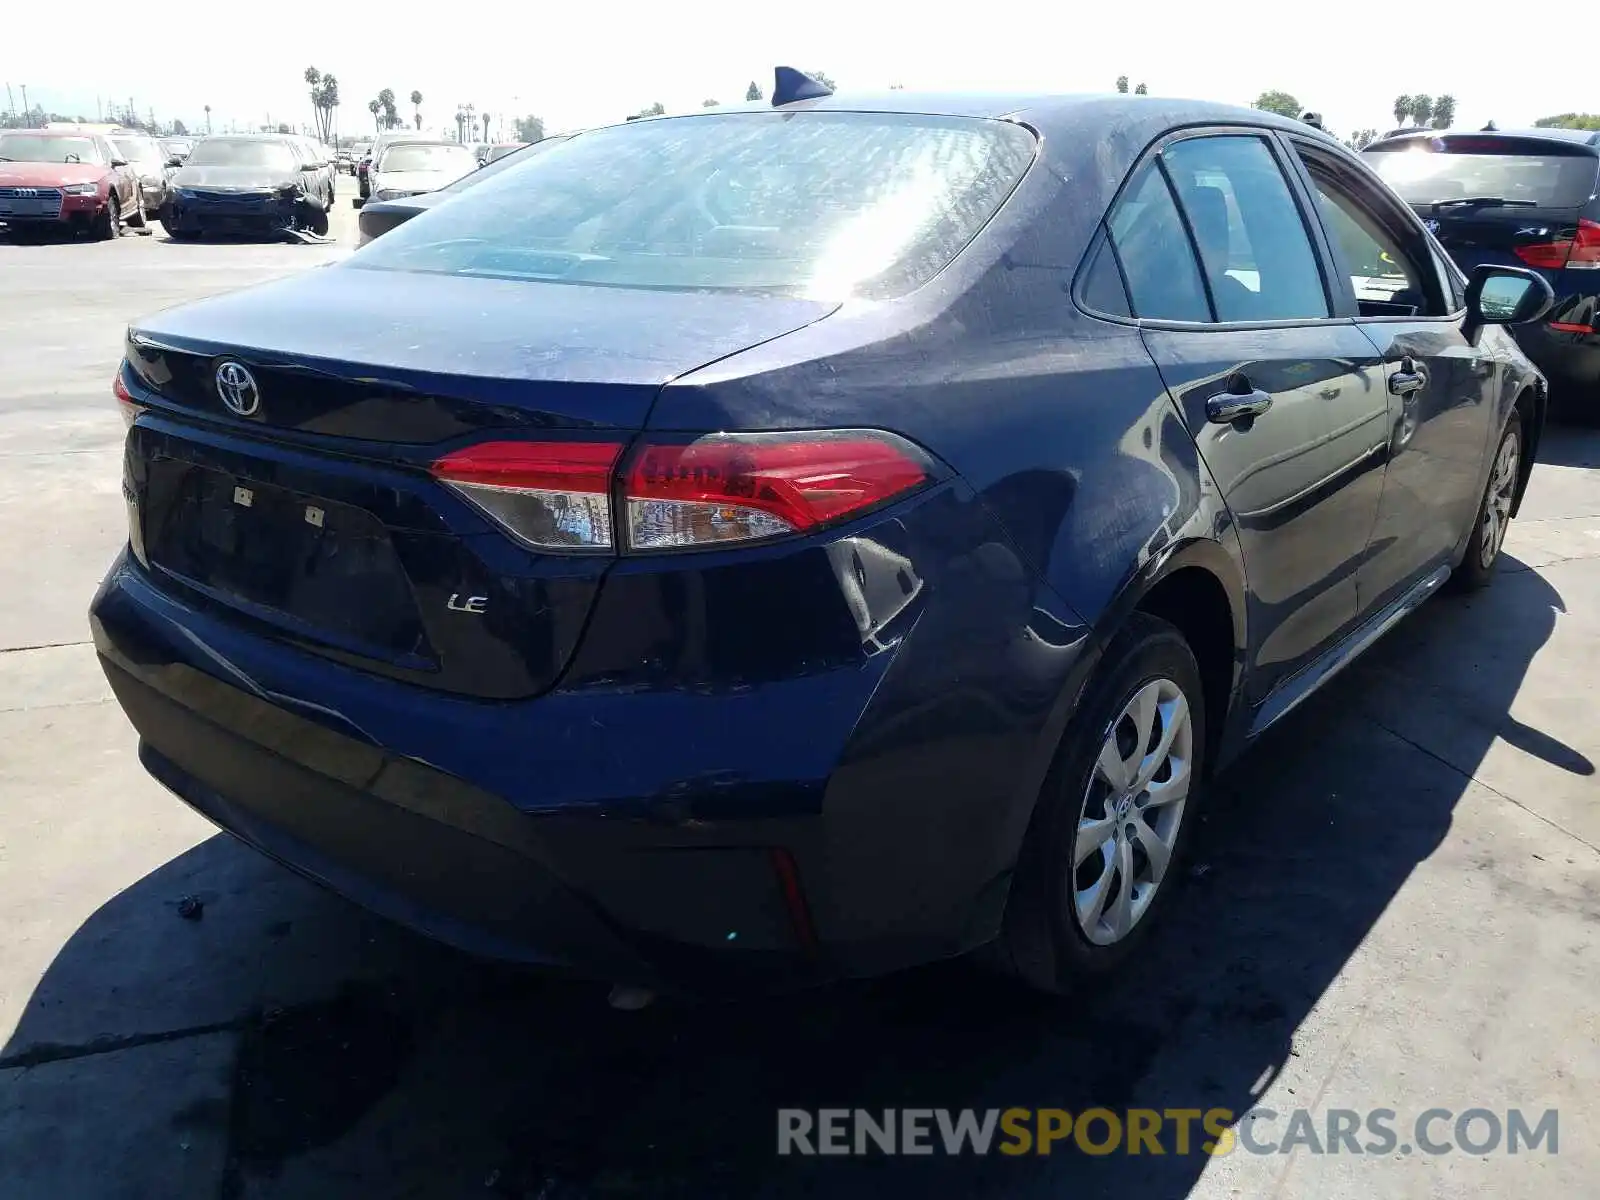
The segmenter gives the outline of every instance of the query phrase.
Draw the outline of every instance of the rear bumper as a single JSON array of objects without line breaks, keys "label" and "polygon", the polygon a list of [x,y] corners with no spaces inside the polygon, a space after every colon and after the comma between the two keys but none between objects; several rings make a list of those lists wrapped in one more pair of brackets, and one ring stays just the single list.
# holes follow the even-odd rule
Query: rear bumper
[{"label": "rear bumper", "polygon": [[[94,639],[109,681],[140,736],[142,761],[158,780],[214,822],[295,870],[384,915],[474,953],[677,990],[718,992],[793,986],[880,972],[957,953],[993,936],[1037,780],[1027,781],[1031,747],[1064,681],[1053,673],[1079,654],[1073,635],[1049,648],[1050,678],[1011,698],[963,696],[905,666],[893,648],[851,667],[725,692],[589,687],[510,704],[469,701],[383,680],[258,637],[166,594],[124,555],[103,584],[90,612]],[[979,718],[963,729],[950,719],[961,708]],[[1037,654],[1037,637],[1016,639],[1022,652]],[[931,685],[943,695],[908,704]]]},{"label": "rear bumper", "polygon": [[1578,332],[1555,330],[1544,324],[1535,324],[1514,330],[1518,344],[1539,369],[1558,387],[1574,390],[1595,389],[1593,403],[1600,407],[1600,332]]}]

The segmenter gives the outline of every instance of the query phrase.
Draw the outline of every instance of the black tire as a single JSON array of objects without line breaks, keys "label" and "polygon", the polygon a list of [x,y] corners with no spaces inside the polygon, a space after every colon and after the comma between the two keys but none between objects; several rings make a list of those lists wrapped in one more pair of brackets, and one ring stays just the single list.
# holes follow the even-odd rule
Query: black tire
[{"label": "black tire", "polygon": [[200,235],[198,231],[192,230],[175,229],[169,226],[164,226],[170,239],[177,241],[194,241],[199,240]]},{"label": "black tire", "polygon": [[[1492,582],[1499,559],[1522,466],[1523,439],[1520,412],[1513,411],[1492,456],[1484,492],[1474,516],[1474,523],[1463,561],[1449,579],[1453,589],[1460,592],[1481,590]],[[1511,460],[1508,473],[1504,466],[1509,443]]]},{"label": "black tire", "polygon": [[136,206],[135,213],[129,217],[129,227],[143,231],[149,228],[149,219],[144,206],[142,190],[136,193]]},{"label": "black tire", "polygon": [[118,238],[121,234],[120,204],[114,191],[109,197],[105,208],[102,213],[96,220],[93,227],[94,240],[112,240]]},{"label": "black tire", "polygon": [[327,209],[317,209],[308,215],[306,224],[310,232],[320,237],[327,235],[329,228],[329,215]]},{"label": "black tire", "polygon": [[[1136,612],[1108,646],[1100,666],[1069,724],[1036,806],[1017,867],[999,941],[989,958],[1033,987],[1057,995],[1115,969],[1143,944],[1181,880],[1189,836],[1196,822],[1206,755],[1206,716],[1200,672],[1191,649],[1179,631],[1165,621]],[[1106,894],[1120,895],[1124,843],[1136,878],[1151,871],[1155,864],[1137,848],[1143,843],[1122,833],[1148,817],[1159,823],[1166,808],[1142,807],[1150,801],[1124,797],[1117,805],[1097,765],[1109,737],[1137,733],[1124,711],[1136,696],[1159,681],[1175,686],[1188,706],[1188,786],[1170,833],[1170,852],[1164,869],[1125,936],[1106,945],[1090,939],[1076,906],[1085,871],[1095,874],[1096,852],[1075,863],[1072,851],[1091,821],[1120,827],[1103,846],[1101,885]],[[1159,715],[1151,725],[1151,746],[1159,742],[1163,723]],[[1138,747],[1136,737],[1127,742],[1129,757]]]}]

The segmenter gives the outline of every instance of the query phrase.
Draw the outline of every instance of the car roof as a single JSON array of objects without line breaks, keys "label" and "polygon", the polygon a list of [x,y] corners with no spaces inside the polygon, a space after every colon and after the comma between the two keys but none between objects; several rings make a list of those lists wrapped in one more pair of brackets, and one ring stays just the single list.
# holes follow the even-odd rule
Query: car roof
[{"label": "car roof", "polygon": [[415,137],[415,138],[397,140],[390,145],[397,145],[435,147],[459,147],[464,150],[470,148],[463,144],[444,138]]},{"label": "car roof", "polygon": [[1343,146],[1324,131],[1300,121],[1260,110],[1210,101],[1110,93],[1063,94],[1027,92],[968,93],[910,91],[898,89],[875,93],[842,93],[775,106],[768,102],[750,102],[674,115],[640,118],[634,124],[665,120],[712,119],[735,113],[817,111],[896,113],[1012,120],[1031,126],[1046,134],[1099,137],[1113,132],[1120,137],[1144,138],[1145,145],[1170,128],[1186,125],[1247,124],[1281,129],[1319,138]]}]

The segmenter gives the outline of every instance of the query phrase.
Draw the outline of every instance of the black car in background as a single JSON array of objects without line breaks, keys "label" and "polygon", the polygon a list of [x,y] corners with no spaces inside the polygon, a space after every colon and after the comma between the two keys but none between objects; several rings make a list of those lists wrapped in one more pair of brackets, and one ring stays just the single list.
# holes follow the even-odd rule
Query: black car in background
[{"label": "black car in background", "polygon": [[174,240],[189,240],[212,234],[263,236],[301,229],[320,235],[328,231],[327,199],[321,193],[324,180],[289,137],[262,135],[222,135],[202,138],[170,180],[171,196],[159,219]]},{"label": "black car in background", "polygon": [[575,135],[570,133],[550,136],[490,160],[486,165],[451,184],[434,191],[385,201],[370,201],[362,207],[358,220],[361,245],[366,243],[458,193],[547,150]]},{"label": "black car in background", "polygon": [[1546,320],[1517,328],[1517,339],[1526,353],[1550,378],[1555,396],[1574,415],[1600,416],[1600,132],[1543,128],[1523,131],[1443,132],[1420,130],[1385,138],[1365,150],[1366,161],[1415,209],[1464,272],[1485,264],[1533,268],[1549,282],[1557,299]]}]

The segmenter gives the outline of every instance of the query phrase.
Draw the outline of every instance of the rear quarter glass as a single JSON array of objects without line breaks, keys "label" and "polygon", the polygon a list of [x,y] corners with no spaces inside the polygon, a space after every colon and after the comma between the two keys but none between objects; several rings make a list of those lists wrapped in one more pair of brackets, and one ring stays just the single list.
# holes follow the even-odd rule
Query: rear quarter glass
[{"label": "rear quarter glass", "polygon": [[1004,203],[1034,158],[1037,140],[1027,128],[1000,120],[926,115],[812,111],[713,114],[639,122],[585,133],[464,190],[450,205],[404,226],[356,254],[349,267],[640,288],[753,292],[834,299],[850,295],[884,298],[913,290],[949,263]]}]

